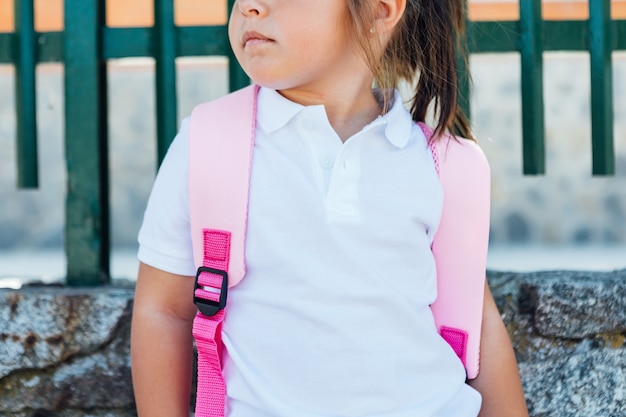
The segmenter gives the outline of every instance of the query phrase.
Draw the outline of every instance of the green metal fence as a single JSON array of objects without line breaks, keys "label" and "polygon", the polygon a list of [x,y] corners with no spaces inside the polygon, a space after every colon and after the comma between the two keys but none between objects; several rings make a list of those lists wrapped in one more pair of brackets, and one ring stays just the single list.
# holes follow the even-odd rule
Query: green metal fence
[{"label": "green metal fence", "polygon": [[[68,181],[66,203],[65,248],[68,262],[67,281],[68,285],[100,285],[109,282],[109,202],[107,136],[107,60],[128,57],[153,57],[156,63],[155,80],[158,160],[162,159],[177,129],[176,112],[175,57],[221,55],[233,58],[228,44],[226,26],[177,27],[174,23],[173,0],[154,0],[155,26],[146,28],[112,28],[105,25],[105,0],[64,0],[64,32],[35,32],[33,0],[15,0],[15,33],[0,33],[0,64],[15,65],[18,187],[35,189],[38,185],[35,72],[37,63],[62,62],[65,70],[65,149]],[[593,175],[610,175],[614,173],[612,75],[611,51],[626,50],[626,20],[610,20],[610,0],[589,0],[590,19],[583,21],[542,21],[540,0],[520,0],[520,19],[516,21],[488,22],[468,22],[467,45],[470,53],[519,52],[521,56],[521,76],[524,174],[532,175],[544,173],[543,51],[589,51],[591,64]],[[247,77],[231,58],[229,68],[230,89],[236,89],[248,83]],[[462,75],[462,105],[469,111],[470,88],[468,78]],[[229,10],[234,0],[229,0]]]},{"label": "green metal fence", "polygon": [[545,173],[543,86],[543,51],[588,51],[590,55],[592,127],[592,170],[594,175],[614,175],[614,158],[613,121],[612,51],[626,50],[626,20],[611,20],[610,0],[589,0],[589,19],[572,21],[543,21],[540,0],[520,0],[520,20],[501,22],[469,22],[468,29],[469,49],[471,53],[494,53],[519,51],[521,58],[521,82],[524,173],[531,175]]}]

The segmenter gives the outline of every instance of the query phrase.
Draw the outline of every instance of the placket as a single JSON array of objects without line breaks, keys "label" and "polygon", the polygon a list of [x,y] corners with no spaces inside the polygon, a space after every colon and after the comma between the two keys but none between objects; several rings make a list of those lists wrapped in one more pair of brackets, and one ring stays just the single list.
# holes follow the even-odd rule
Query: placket
[{"label": "placket", "polygon": [[326,199],[332,178],[336,159],[340,152],[342,147],[341,141],[327,121],[323,106],[306,108],[299,117],[298,124],[298,129],[301,135],[309,147],[311,154],[311,169],[319,190],[321,198]]},{"label": "placket", "polygon": [[361,159],[362,147],[367,138],[363,137],[370,128],[366,128],[349,139],[344,143],[340,139],[327,120],[323,107],[312,107],[305,110],[300,116],[298,123],[300,132],[308,144],[312,154],[312,168],[322,196],[325,200],[327,213],[351,216],[358,216],[360,212],[359,208],[360,200]]}]

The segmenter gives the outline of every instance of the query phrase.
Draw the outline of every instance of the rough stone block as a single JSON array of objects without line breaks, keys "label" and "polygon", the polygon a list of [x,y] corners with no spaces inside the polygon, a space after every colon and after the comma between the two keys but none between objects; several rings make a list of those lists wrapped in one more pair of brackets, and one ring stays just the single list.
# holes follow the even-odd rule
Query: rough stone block
[{"label": "rough stone block", "polygon": [[133,290],[117,288],[75,289],[48,287],[28,287],[20,291],[0,290],[0,351],[5,352],[0,358],[0,416],[56,416],[55,411],[64,416],[71,414],[72,410],[80,416],[113,414],[117,416],[134,414],[134,403],[130,372],[129,337]]},{"label": "rough stone block", "polygon": [[617,271],[609,273],[560,272],[544,272],[530,275],[531,282],[525,283],[521,288],[522,296],[527,302],[527,308],[532,309],[535,329],[540,334],[544,336],[574,339],[579,339],[599,334],[621,332],[626,331],[626,273]]},{"label": "rough stone block", "polygon": [[529,274],[489,272],[488,277],[492,291],[510,335],[516,352],[527,402],[531,417],[561,416],[566,417],[620,417],[626,415],[626,335],[624,323],[626,270],[609,273],[557,272],[544,272]]}]

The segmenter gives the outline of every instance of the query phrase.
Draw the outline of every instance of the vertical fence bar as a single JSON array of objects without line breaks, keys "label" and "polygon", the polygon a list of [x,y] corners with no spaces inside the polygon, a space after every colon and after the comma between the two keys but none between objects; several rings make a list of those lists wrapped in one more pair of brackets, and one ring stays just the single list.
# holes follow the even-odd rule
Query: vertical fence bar
[{"label": "vertical fence bar", "polygon": [[615,171],[615,164],[613,130],[613,108],[612,51],[612,34],[611,7],[610,0],[589,0],[590,56],[591,88],[592,136],[592,175],[613,175]]},{"label": "vertical fence bar", "polygon": [[107,88],[106,63],[102,58],[105,0],[64,0],[65,31],[64,37],[65,87],[65,148],[68,177],[66,207],[66,227],[65,242],[68,265],[67,274],[67,284],[74,286],[91,286],[104,284],[109,281],[109,211],[108,188],[107,113]]},{"label": "vertical fence bar", "polygon": [[177,133],[177,104],[176,81],[176,58],[177,54],[176,31],[174,20],[174,0],[154,0],[156,46],[155,53],[156,108],[157,116],[157,148],[159,165],[163,159],[171,142]]},{"label": "vertical fence bar", "polygon": [[543,72],[542,17],[541,0],[520,0],[520,4],[521,78],[523,148],[523,172],[527,175],[545,174],[544,110],[543,89]]},{"label": "vertical fence bar", "polygon": [[[229,52],[228,56],[229,62],[228,66],[229,70],[229,86],[230,92],[244,87],[250,84],[250,80],[239,64],[232,50],[229,47]],[[228,17],[232,13],[234,5],[237,0],[228,0]]]},{"label": "vertical fence bar", "polygon": [[34,29],[34,0],[14,0],[16,43],[16,57],[15,66],[16,70],[15,81],[17,128],[17,174],[18,188],[38,188],[37,132],[36,115],[36,58],[37,48],[36,35]]},{"label": "vertical fence bar", "polygon": [[471,117],[471,80],[469,64],[469,40],[468,38],[471,31],[470,27],[471,23],[468,18],[468,13],[467,0],[463,0],[463,12],[465,27],[465,33],[463,33],[459,40],[457,60],[458,105],[469,120]]},{"label": "vertical fence bar", "polygon": [[[458,104],[461,109],[467,118],[471,120],[471,79],[468,58],[464,58],[460,52],[458,59],[457,69],[458,97]],[[465,49],[465,46],[461,47]]]}]

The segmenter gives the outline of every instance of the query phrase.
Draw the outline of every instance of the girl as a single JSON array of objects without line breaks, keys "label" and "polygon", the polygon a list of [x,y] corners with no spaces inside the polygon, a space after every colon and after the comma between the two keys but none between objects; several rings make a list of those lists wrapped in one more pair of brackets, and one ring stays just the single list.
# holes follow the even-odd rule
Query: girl
[{"label": "girl", "polygon": [[[419,416],[527,416],[516,360],[490,291],[485,287],[480,376],[466,384],[463,365],[437,332],[429,306],[436,297],[436,274],[430,246],[441,216],[442,192],[426,140],[414,121],[423,121],[429,104],[435,102],[436,135],[448,130],[469,138],[469,128],[456,106],[455,34],[463,28],[462,0],[237,0],[232,11],[228,32],[236,57],[251,79],[262,87],[258,95],[257,125],[250,191],[246,252],[247,278],[229,291],[228,312],[223,326],[224,372],[227,388],[226,416],[233,417],[270,416],[369,416],[392,417]],[[140,233],[140,265],[133,316],[132,339],[133,378],[139,416],[188,416],[192,355],[192,322],[197,311],[192,301],[195,269],[191,245],[187,191],[188,124],[185,120],[160,169]],[[410,115],[393,89],[400,79],[411,80],[420,73]],[[372,91],[374,80],[381,89]]]}]

